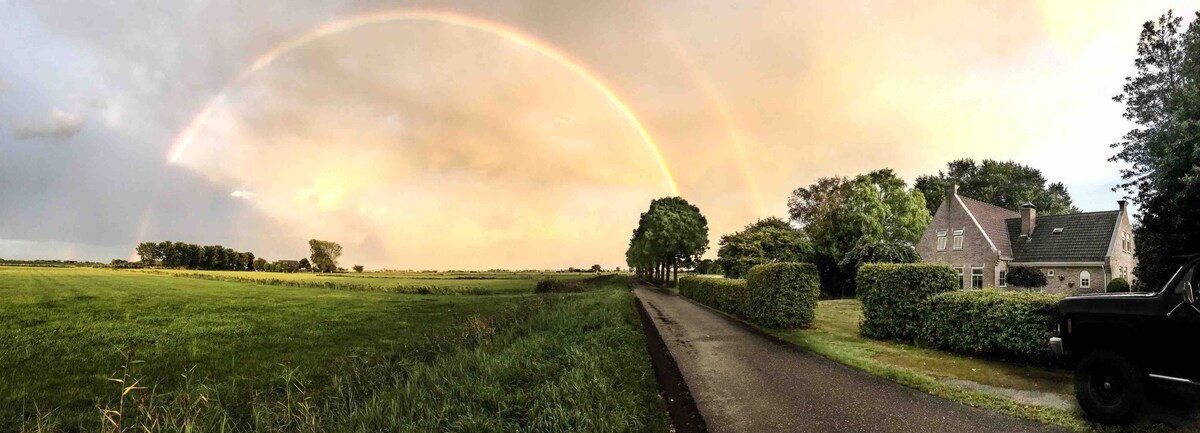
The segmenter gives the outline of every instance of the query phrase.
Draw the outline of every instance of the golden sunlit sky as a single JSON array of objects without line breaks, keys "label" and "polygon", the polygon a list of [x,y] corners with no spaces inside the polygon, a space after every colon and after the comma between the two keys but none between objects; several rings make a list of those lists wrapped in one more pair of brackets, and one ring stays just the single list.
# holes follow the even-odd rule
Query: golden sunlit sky
[{"label": "golden sunlit sky", "polygon": [[342,265],[363,264],[372,269],[537,269],[600,265],[621,267],[630,233],[651,199],[679,192],[707,215],[713,256],[718,238],[764,216],[785,216],[788,193],[823,176],[857,174],[888,166],[910,181],[961,157],[1017,160],[1066,185],[1081,210],[1115,209],[1119,169],[1108,146],[1130,128],[1112,97],[1131,73],[1141,24],[1171,9],[1190,20],[1197,6],[1181,1],[926,2],[922,1],[738,2],[650,1],[249,2],[223,1],[157,2],[0,1],[0,257],[94,260],[126,259],[138,241],[174,240],[222,245],[273,259],[303,258],[310,237],[337,241],[345,247]]}]

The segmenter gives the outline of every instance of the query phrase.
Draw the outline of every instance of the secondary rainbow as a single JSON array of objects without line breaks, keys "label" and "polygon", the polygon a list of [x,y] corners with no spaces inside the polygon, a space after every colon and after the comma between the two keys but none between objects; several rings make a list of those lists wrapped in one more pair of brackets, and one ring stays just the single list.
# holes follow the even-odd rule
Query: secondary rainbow
[{"label": "secondary rainbow", "polygon": [[201,126],[224,101],[229,92],[285,54],[322,38],[362,26],[377,23],[396,21],[427,21],[469,28],[496,35],[533,50],[552,60],[580,76],[604,95],[632,125],[654,158],[671,192],[677,196],[682,195],[659,147],[633,112],[599,76],[584,65],[553,46],[521,31],[503,24],[446,11],[426,10],[404,10],[375,12],[327,23],[278,45],[259,57],[222,88],[187,125],[175,138],[168,154],[168,163],[176,163],[185,154]]}]

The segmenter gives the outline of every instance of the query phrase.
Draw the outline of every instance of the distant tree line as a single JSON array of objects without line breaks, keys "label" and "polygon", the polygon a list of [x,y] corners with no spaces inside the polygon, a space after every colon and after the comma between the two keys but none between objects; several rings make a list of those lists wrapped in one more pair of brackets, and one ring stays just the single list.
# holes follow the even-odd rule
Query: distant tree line
[{"label": "distant tree line", "polygon": [[[309,241],[312,256],[296,260],[281,260],[270,262],[250,252],[241,252],[218,245],[208,245],[204,246],[182,242],[165,241],[161,242],[144,242],[138,245],[135,250],[141,262],[130,262],[118,259],[113,260],[110,266],[117,268],[140,268],[149,267],[180,268],[198,270],[256,271],[292,273],[303,271],[326,272],[346,271],[336,265],[342,253],[342,247],[335,242],[314,239]],[[355,271],[362,272],[364,267],[356,264]]]}]

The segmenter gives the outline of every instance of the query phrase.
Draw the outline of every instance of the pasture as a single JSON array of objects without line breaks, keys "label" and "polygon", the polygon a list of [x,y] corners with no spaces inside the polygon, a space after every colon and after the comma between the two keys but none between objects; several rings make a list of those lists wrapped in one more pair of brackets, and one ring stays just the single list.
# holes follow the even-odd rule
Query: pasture
[{"label": "pasture", "polygon": [[445,294],[504,294],[529,293],[539,279],[552,278],[563,280],[579,280],[594,277],[598,274],[586,273],[513,272],[459,272],[437,273],[415,272],[361,273],[309,273],[305,272],[291,273],[187,270],[155,270],[134,271],[154,274],[237,282],[257,282],[266,284],[321,288],[339,288],[352,290],[383,291],[402,293]]},{"label": "pasture", "polygon": [[[425,295],[258,284],[105,269],[0,267],[0,366],[0,431],[185,431],[549,431],[664,431],[667,423],[625,277],[613,275],[587,280],[590,290],[579,294],[531,295],[537,276],[486,280],[506,284],[489,295]],[[296,274],[267,274],[315,278],[346,278],[365,285],[375,280],[406,280],[399,276],[375,275],[326,277]]]}]

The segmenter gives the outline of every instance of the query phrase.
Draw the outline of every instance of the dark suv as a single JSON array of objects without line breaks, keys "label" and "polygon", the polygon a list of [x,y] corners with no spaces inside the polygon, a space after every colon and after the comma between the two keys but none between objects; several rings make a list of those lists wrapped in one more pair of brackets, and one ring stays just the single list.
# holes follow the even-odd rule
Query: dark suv
[{"label": "dark suv", "polygon": [[1062,318],[1049,345],[1056,354],[1069,356],[1076,364],[1074,383],[1077,400],[1087,414],[1098,421],[1109,423],[1121,423],[1131,421],[1141,408],[1146,379],[1154,379],[1193,383],[1200,382],[1200,366],[1197,362],[1197,348],[1192,339],[1200,334],[1200,305],[1196,305],[1200,283],[1199,256],[1191,256],[1163,289],[1155,293],[1110,293],[1067,297],[1058,305]]}]

